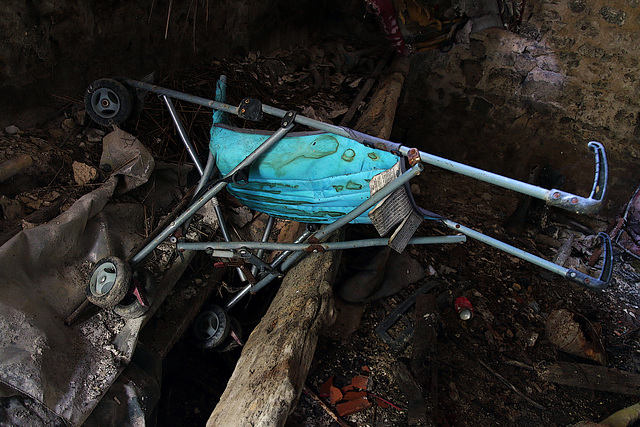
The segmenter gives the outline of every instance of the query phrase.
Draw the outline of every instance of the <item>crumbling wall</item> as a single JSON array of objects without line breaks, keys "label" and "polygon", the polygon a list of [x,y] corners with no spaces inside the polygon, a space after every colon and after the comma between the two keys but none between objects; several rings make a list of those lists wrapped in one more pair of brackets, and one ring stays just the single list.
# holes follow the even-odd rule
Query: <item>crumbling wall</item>
[{"label": "crumbling wall", "polygon": [[242,0],[194,1],[154,0],[107,0],[93,1],[71,0],[3,0],[0,18],[0,100],[0,125],[5,126],[15,120],[33,125],[33,116],[43,116],[57,100],[50,95],[77,97],[92,80],[103,77],[123,75],[140,78],[153,71],[162,74],[172,70],[188,68],[192,65],[212,59],[237,55],[243,56],[252,49],[267,52],[279,48],[292,48],[331,34],[354,32],[362,21],[362,13],[352,11],[364,8],[360,0],[308,2]]},{"label": "crumbling wall", "polygon": [[470,34],[468,42],[455,45],[448,53],[433,51],[419,54],[414,57],[396,137],[431,152],[525,180],[532,165],[548,163],[568,176],[564,187],[585,194],[589,191],[593,168],[592,156],[585,145],[591,140],[601,141],[607,149],[611,171],[611,193],[604,213],[614,213],[633,193],[640,178],[637,169],[640,147],[637,141],[640,131],[638,118],[640,87],[638,72],[640,26],[638,0],[612,3],[598,0],[575,0],[569,1],[545,0],[526,7],[521,26],[514,32],[496,28]]}]

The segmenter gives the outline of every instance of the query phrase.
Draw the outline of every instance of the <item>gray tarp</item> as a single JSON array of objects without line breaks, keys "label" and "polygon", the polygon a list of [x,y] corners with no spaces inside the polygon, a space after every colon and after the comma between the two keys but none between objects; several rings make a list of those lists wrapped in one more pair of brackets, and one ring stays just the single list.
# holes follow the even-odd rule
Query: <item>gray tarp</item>
[{"label": "gray tarp", "polygon": [[[122,183],[129,189],[147,181],[154,166],[152,157],[132,136],[118,130],[105,137],[105,143],[127,163],[112,163],[116,173],[130,175],[127,179],[114,175],[99,188],[77,200],[67,211],[48,223],[19,233],[0,248],[0,397],[7,398],[19,393],[36,401],[71,423],[79,425],[87,418],[102,396],[130,361],[143,318],[125,321],[109,311],[101,310],[89,319],[69,327],[62,323],[84,299],[86,278],[94,262],[105,256],[119,256],[125,258],[142,238],[144,221],[143,205],[133,203],[106,204]],[[17,413],[6,410],[1,416],[13,416]],[[20,423],[20,420],[0,420],[0,422]],[[14,404],[15,400],[5,399],[6,404]],[[31,422],[25,417],[23,426]],[[103,156],[102,164],[110,161]],[[115,150],[111,144],[121,145]]]}]

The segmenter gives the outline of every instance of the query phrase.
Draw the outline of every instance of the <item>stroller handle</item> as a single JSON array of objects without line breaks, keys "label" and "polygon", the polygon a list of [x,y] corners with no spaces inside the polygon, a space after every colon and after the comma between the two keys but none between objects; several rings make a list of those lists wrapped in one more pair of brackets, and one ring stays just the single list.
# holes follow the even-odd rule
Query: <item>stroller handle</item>
[{"label": "stroller handle", "polygon": [[[574,194],[555,189],[550,190],[440,157],[420,151],[420,160],[424,163],[438,167],[539,199],[544,200],[547,204],[580,214],[593,214],[601,208],[605,197],[608,178],[608,166],[604,146],[598,142],[592,141],[587,145],[595,154],[595,178],[590,196],[585,198]],[[298,114],[294,118],[294,122],[315,129],[332,133],[356,140],[365,145],[397,154],[407,157],[411,148],[386,140],[369,135],[344,127],[334,125],[309,118]],[[239,116],[244,118],[241,107],[232,105],[187,94],[148,83],[126,78],[122,82],[132,87],[182,100]],[[262,104],[258,101],[246,97],[244,101],[249,100],[255,108],[260,108],[263,113],[277,117],[284,118],[288,112],[278,108]]]}]

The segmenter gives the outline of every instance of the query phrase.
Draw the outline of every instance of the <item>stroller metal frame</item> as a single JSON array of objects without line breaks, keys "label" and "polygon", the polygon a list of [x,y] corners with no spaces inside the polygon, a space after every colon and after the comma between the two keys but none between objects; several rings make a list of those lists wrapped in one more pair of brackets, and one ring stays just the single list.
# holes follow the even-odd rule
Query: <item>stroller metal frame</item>
[{"label": "stroller metal frame", "polygon": [[[226,77],[222,76],[218,82],[215,100],[202,98],[133,79],[121,78],[118,83],[143,96],[149,92],[157,94],[166,105],[176,129],[201,177],[191,205],[145,246],[130,258],[129,264],[133,268],[140,264],[160,243],[168,239],[175,244],[177,250],[204,250],[217,257],[237,260],[235,264],[247,262],[253,265],[251,270],[238,266],[238,273],[250,282],[228,302],[227,309],[232,307],[249,292],[256,293],[275,278],[280,276],[306,253],[372,246],[383,246],[389,244],[390,238],[367,239],[342,242],[322,242],[330,235],[363,214],[407,183],[423,170],[423,163],[444,169],[545,201],[549,205],[581,214],[592,214],[600,208],[605,197],[608,177],[608,166],[604,147],[599,142],[589,142],[588,146],[595,154],[595,175],[591,194],[587,198],[555,189],[550,190],[446,159],[344,127],[336,126],[263,104],[254,99],[246,98],[237,107],[225,103]],[[317,230],[309,228],[293,243],[273,243],[267,241],[274,220],[271,215],[261,242],[235,242],[231,240],[216,197],[228,184],[236,185],[239,175],[263,157],[280,141],[287,136],[296,124],[353,140],[371,149],[385,151],[409,160],[409,168],[348,213]],[[220,179],[210,182],[216,168],[214,157],[210,149],[206,166],[202,165],[173,105],[173,98],[214,109],[214,124],[216,114],[228,113],[249,120],[259,121],[264,114],[282,118],[281,127],[263,140],[261,144]],[[605,233],[598,233],[604,244],[602,267],[600,277],[592,277],[579,271],[561,266],[488,236],[443,217],[421,211],[422,219],[434,220],[459,234],[446,236],[412,237],[407,244],[435,244],[465,242],[468,236],[590,289],[604,289],[608,284],[612,271],[612,255],[610,237]],[[193,215],[212,199],[225,242],[182,242],[173,235],[182,226],[186,231]],[[94,101],[91,117],[103,119],[102,124],[115,124],[100,109],[105,105]],[[264,250],[284,251],[269,264],[261,259]],[[84,99],[96,99],[96,91],[90,86]],[[98,102],[103,94],[98,92]]]}]

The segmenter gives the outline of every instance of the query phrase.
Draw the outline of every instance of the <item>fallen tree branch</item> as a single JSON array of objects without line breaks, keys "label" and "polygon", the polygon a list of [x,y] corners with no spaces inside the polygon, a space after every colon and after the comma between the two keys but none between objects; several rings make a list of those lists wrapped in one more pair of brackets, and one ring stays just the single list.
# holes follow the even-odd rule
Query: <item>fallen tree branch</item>
[{"label": "fallen tree branch", "polygon": [[519,390],[502,376],[489,367],[486,363],[479,359],[477,359],[478,363],[481,365],[507,386],[513,391],[528,402],[533,406],[538,409],[543,410],[547,409],[533,400],[527,396]]},{"label": "fallen tree branch", "polygon": [[350,427],[350,425],[332,411],[309,387],[305,385],[303,391],[315,400],[325,411],[333,419],[342,427]]}]

